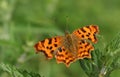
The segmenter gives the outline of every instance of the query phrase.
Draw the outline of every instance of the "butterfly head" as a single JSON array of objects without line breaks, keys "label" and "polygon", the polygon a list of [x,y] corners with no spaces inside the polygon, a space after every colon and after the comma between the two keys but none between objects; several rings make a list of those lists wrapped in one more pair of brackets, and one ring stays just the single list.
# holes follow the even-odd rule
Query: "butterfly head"
[{"label": "butterfly head", "polygon": [[65,31],[65,36],[70,34],[70,32],[69,31]]}]

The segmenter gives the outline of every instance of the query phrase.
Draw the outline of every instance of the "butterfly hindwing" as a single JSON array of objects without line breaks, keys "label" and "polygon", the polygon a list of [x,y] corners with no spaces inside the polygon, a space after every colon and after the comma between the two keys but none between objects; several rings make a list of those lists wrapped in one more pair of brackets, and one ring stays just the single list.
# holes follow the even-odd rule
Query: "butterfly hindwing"
[{"label": "butterfly hindwing", "polygon": [[48,59],[49,59],[53,58],[53,54],[56,49],[61,45],[62,36],[56,36],[58,37],[49,38],[39,42],[36,44],[34,46],[36,50],[36,53],[41,52],[43,52]]},{"label": "butterfly hindwing", "polygon": [[94,48],[91,43],[88,42],[84,40],[82,40],[77,43],[79,43],[78,46],[78,54],[77,55],[78,59],[89,58],[91,58],[91,54],[90,54],[93,49],[94,51]]},{"label": "butterfly hindwing", "polygon": [[68,67],[70,64],[71,63],[75,61],[76,59],[76,58],[70,51],[69,52],[67,48],[66,50],[64,46],[63,46],[59,48],[58,49],[58,50],[55,56],[55,57],[57,61],[57,63],[63,63]]}]

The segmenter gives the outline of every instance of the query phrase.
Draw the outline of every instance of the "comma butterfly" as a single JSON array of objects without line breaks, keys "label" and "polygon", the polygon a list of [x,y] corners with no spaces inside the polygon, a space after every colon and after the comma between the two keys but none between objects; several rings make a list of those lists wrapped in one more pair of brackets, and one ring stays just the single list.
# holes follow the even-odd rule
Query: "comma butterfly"
[{"label": "comma butterfly", "polygon": [[55,57],[57,61],[57,63],[64,63],[67,67],[73,62],[79,59],[87,58],[91,58],[91,54],[90,54],[93,49],[94,51],[94,48],[92,44],[90,43],[96,43],[97,41],[97,39],[95,35],[96,34],[99,32],[99,29],[97,25],[88,25],[90,26],[86,26],[81,28],[74,31],[73,32],[72,34],[66,33],[65,36],[58,36],[51,38],[46,39],[42,41],[40,41],[34,46],[36,50],[36,53],[41,52],[43,52],[48,59],[52,59],[55,55]]}]

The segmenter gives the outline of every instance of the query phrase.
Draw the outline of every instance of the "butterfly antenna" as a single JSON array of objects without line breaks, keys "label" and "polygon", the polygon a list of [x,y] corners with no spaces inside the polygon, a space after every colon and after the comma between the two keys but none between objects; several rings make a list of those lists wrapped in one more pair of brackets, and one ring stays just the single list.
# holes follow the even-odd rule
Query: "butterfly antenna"
[{"label": "butterfly antenna", "polygon": [[66,16],[66,22],[65,29],[65,33],[69,33],[69,25],[68,24],[69,18],[70,17]]}]

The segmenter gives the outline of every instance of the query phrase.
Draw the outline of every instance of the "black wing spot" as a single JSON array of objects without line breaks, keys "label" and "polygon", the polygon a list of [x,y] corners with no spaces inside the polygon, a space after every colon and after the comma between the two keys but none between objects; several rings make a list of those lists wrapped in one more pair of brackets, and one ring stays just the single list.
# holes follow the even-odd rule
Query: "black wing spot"
[{"label": "black wing spot", "polygon": [[47,53],[46,54],[44,50],[42,50],[40,51],[44,53],[46,57],[49,57]]},{"label": "black wing spot", "polygon": [[42,41],[40,42],[43,43],[46,41],[44,40]]},{"label": "black wing spot", "polygon": [[89,53],[91,49],[90,47],[87,52]]},{"label": "black wing spot", "polygon": [[89,37],[88,33],[86,36]]},{"label": "black wing spot", "polygon": [[82,38],[84,38],[84,35],[82,35]]},{"label": "black wing spot", "polygon": [[66,52],[65,54],[67,55],[69,53]]},{"label": "black wing spot", "polygon": [[51,45],[49,49],[52,49],[52,47]]},{"label": "black wing spot", "polygon": [[90,35],[90,33],[87,34]]},{"label": "black wing spot", "polygon": [[49,49],[48,45],[46,48]]},{"label": "black wing spot", "polygon": [[41,44],[44,48],[45,47],[44,44],[45,40],[43,40],[42,42],[41,40]]},{"label": "black wing spot", "polygon": [[83,43],[85,43],[85,41],[83,40],[80,41]]},{"label": "black wing spot", "polygon": [[49,53],[53,54],[54,50],[50,50],[52,51]]},{"label": "black wing spot", "polygon": [[86,50],[82,51],[85,52],[86,52]]},{"label": "black wing spot", "polygon": [[53,45],[56,47],[59,45],[55,44]]},{"label": "black wing spot", "polygon": [[52,39],[49,39],[48,45],[49,44],[53,43],[52,42]]},{"label": "black wing spot", "polygon": [[79,47],[81,49],[84,47]]},{"label": "black wing spot", "polygon": [[64,47],[63,50],[64,51],[65,51]]},{"label": "black wing spot", "polygon": [[70,58],[66,57],[65,60],[66,58],[66,60]]},{"label": "black wing spot", "polygon": [[67,65],[70,65],[68,64],[74,60],[69,60],[69,62],[67,62]]},{"label": "black wing spot", "polygon": [[94,26],[95,30],[96,30],[95,33],[99,32],[98,27],[96,26]]},{"label": "black wing spot", "polygon": [[55,42],[57,42],[57,38],[53,38],[55,39]]},{"label": "black wing spot", "polygon": [[88,34],[85,35],[89,37],[90,35],[90,34],[89,32]]},{"label": "black wing spot", "polygon": [[87,26],[87,27],[90,31],[91,33],[92,30],[90,26]]},{"label": "black wing spot", "polygon": [[78,31],[80,30],[76,31],[80,34],[82,34]]},{"label": "black wing spot", "polygon": [[97,40],[97,37],[96,39],[95,34],[93,35],[95,40]]},{"label": "black wing spot", "polygon": [[89,54],[83,54],[82,57],[86,57],[90,55]]},{"label": "black wing spot", "polygon": [[89,38],[87,39],[91,40],[93,39]]},{"label": "black wing spot", "polygon": [[80,42],[79,44],[81,45],[83,43]]},{"label": "black wing spot", "polygon": [[89,47],[89,43],[88,42],[85,46],[86,49],[88,45]]},{"label": "black wing spot", "polygon": [[82,32],[86,33],[84,32],[87,32],[82,28],[81,27]]},{"label": "black wing spot", "polygon": [[57,49],[61,52],[62,52],[62,48],[60,47]]},{"label": "black wing spot", "polygon": [[79,52],[79,54],[82,54],[84,52]]}]

